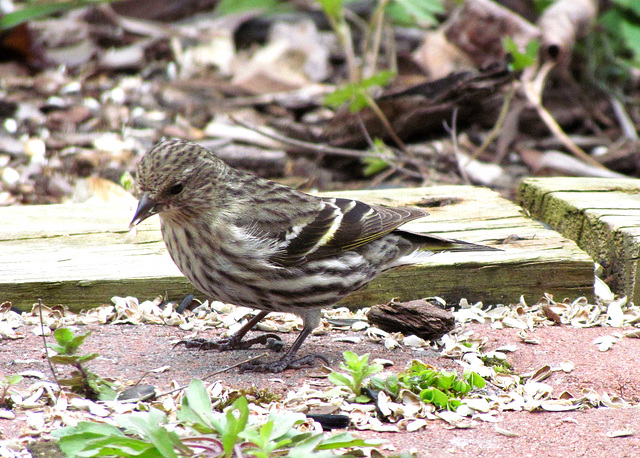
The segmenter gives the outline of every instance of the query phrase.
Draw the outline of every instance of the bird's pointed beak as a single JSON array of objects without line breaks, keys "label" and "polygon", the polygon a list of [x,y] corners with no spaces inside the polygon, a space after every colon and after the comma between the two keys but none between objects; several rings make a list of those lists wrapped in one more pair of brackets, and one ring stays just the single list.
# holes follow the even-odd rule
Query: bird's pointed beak
[{"label": "bird's pointed beak", "polygon": [[130,229],[137,225],[152,215],[157,214],[160,210],[160,205],[155,201],[149,197],[148,193],[144,192],[142,195],[133,218],[130,224],[129,229]]}]

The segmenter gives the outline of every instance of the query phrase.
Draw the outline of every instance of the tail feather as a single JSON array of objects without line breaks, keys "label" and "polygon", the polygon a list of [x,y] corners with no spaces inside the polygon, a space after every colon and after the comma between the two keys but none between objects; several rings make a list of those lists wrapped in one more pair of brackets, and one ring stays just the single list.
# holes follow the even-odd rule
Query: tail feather
[{"label": "tail feather", "polygon": [[451,239],[431,234],[424,234],[397,228],[395,232],[413,243],[420,245],[420,251],[425,250],[433,252],[440,252],[444,251],[451,252],[478,251],[504,251],[500,249],[484,245],[467,242],[455,239]]}]

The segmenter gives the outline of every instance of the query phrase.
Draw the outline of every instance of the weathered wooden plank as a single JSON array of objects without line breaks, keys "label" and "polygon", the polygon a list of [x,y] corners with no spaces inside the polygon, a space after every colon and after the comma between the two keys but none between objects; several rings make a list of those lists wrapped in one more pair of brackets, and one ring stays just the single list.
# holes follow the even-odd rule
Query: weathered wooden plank
[{"label": "weathered wooden plank", "polygon": [[539,219],[573,240],[596,260],[602,264],[611,280],[611,285],[614,290],[628,296],[636,303],[640,302],[638,262],[640,255],[640,180],[634,179],[576,178],[531,178],[523,181],[519,190],[519,203],[530,212],[533,217]]},{"label": "weathered wooden plank", "polygon": [[[344,304],[362,306],[385,302],[394,297],[406,300],[438,295],[452,302],[465,296],[469,301],[514,302],[523,294],[528,300],[537,300],[545,291],[560,297],[593,296],[593,264],[589,257],[571,241],[525,217],[520,208],[487,189],[458,186],[428,188],[350,192],[333,194],[388,205],[416,205],[426,208],[430,216],[412,223],[412,230],[429,232],[474,242],[499,245],[505,252],[448,253],[435,255],[428,263],[394,270],[382,276],[368,287],[350,296]],[[140,224],[137,235],[128,233],[127,227],[134,211],[134,204],[98,207],[77,204],[0,208],[0,301],[9,300],[20,306],[31,305],[39,296],[47,303],[61,303],[77,309],[108,303],[113,295],[131,295],[146,299],[165,293],[174,300],[180,300],[185,294],[195,291],[182,276],[169,257],[161,240],[157,216]],[[509,243],[501,244],[508,237]]]}]

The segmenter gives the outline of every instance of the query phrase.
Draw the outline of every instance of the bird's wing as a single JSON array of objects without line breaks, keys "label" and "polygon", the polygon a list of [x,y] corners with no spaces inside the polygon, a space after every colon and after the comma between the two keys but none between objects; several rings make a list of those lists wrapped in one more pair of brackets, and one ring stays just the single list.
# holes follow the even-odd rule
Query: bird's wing
[{"label": "bird's wing", "polygon": [[337,198],[322,198],[318,211],[314,213],[313,218],[308,218],[301,224],[292,226],[284,236],[285,242],[280,250],[271,257],[271,261],[280,265],[287,266],[296,264],[304,259],[309,260],[320,259],[353,249],[385,235],[407,222],[427,215],[425,211],[415,208],[400,208],[369,205],[356,200]]}]

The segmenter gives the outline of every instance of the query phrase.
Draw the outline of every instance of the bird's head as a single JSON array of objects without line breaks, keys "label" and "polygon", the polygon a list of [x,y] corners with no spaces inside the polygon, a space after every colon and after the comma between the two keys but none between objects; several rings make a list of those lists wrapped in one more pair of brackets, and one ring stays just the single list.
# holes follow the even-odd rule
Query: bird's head
[{"label": "bird's head", "polygon": [[138,206],[130,227],[133,227],[154,214],[162,214],[163,218],[182,220],[184,222],[192,216],[205,213],[215,205],[220,193],[217,184],[225,173],[231,169],[212,153],[206,149],[194,143],[180,140],[169,140],[157,144],[145,154],[137,168],[137,184],[141,193]]}]

